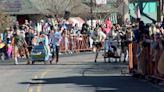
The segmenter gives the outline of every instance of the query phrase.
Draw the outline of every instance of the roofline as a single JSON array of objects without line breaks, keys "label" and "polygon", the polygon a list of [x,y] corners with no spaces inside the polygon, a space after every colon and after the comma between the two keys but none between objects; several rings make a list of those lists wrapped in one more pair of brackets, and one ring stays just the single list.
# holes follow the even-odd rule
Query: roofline
[{"label": "roofline", "polygon": [[14,16],[21,15],[41,15],[39,14],[8,14],[11,15],[16,15]]},{"label": "roofline", "polygon": [[27,14],[23,13],[25,14],[21,14],[11,13],[13,14],[9,13],[5,13],[11,15],[33,15],[37,14],[38,15],[40,13],[33,13]]},{"label": "roofline", "polygon": [[160,0],[129,0],[129,3],[133,3],[140,2],[155,2]]}]

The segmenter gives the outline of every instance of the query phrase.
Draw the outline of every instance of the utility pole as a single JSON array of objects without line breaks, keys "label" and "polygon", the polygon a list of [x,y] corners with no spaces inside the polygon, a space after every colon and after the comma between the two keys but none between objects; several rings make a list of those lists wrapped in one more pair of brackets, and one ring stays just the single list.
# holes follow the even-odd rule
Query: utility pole
[{"label": "utility pole", "polygon": [[161,12],[162,19],[161,20],[163,23],[164,16],[163,7],[164,9],[163,3],[164,5],[164,0],[162,0],[161,4],[162,2],[161,6],[162,5],[161,9],[162,7]]},{"label": "utility pole", "polygon": [[93,27],[93,1],[91,0],[91,27]]},{"label": "utility pole", "polygon": [[159,0],[157,3],[157,22],[162,22],[163,18],[163,0]]},{"label": "utility pole", "polygon": [[125,20],[124,15],[125,17],[125,2],[123,2],[123,13],[122,24],[123,22],[122,26],[124,26],[125,21],[123,20]]}]

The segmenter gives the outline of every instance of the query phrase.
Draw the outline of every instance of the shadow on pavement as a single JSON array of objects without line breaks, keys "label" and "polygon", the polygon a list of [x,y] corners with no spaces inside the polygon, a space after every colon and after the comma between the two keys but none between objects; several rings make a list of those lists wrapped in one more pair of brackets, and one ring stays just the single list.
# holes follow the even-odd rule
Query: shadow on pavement
[{"label": "shadow on pavement", "polygon": [[[163,92],[159,90],[158,89],[151,86],[144,82],[142,82],[138,79],[133,78],[130,76],[71,76],[73,77],[69,77],[53,78],[48,78],[38,79],[34,79],[32,80],[37,82],[33,83],[27,82],[22,82],[19,84],[29,84],[33,85],[44,84],[42,85],[51,84],[74,84],[79,86],[83,88],[95,88],[95,92]],[[44,81],[42,83],[38,82],[40,81]]]}]

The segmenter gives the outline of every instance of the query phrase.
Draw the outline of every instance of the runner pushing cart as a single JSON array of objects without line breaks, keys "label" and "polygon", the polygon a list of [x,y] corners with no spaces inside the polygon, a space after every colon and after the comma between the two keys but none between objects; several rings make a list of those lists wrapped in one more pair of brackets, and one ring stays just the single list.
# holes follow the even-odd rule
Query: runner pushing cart
[{"label": "runner pushing cart", "polygon": [[[120,58],[120,56],[119,57],[117,52],[117,48],[119,48],[117,47],[118,46],[118,43],[116,41],[113,40],[113,37],[112,34],[110,33],[107,34],[107,38],[110,38],[105,40],[104,53],[102,56],[104,56],[104,62],[106,62],[106,58],[109,58],[109,61],[110,61],[110,58],[115,58],[115,62],[117,58]],[[114,51],[112,52],[112,51]],[[111,48],[111,49],[110,48]],[[112,50],[113,49],[113,50]]]}]

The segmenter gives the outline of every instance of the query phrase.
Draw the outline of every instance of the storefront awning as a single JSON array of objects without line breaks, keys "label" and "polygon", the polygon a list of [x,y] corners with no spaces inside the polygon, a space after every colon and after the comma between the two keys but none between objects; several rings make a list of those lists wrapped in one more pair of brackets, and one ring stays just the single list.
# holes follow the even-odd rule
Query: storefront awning
[{"label": "storefront awning", "polygon": [[[79,17],[71,17],[66,21],[70,22],[68,23],[73,25],[73,26],[77,23],[79,27],[82,27],[82,24],[86,22]],[[73,22],[73,23],[72,24],[72,22]]]}]

